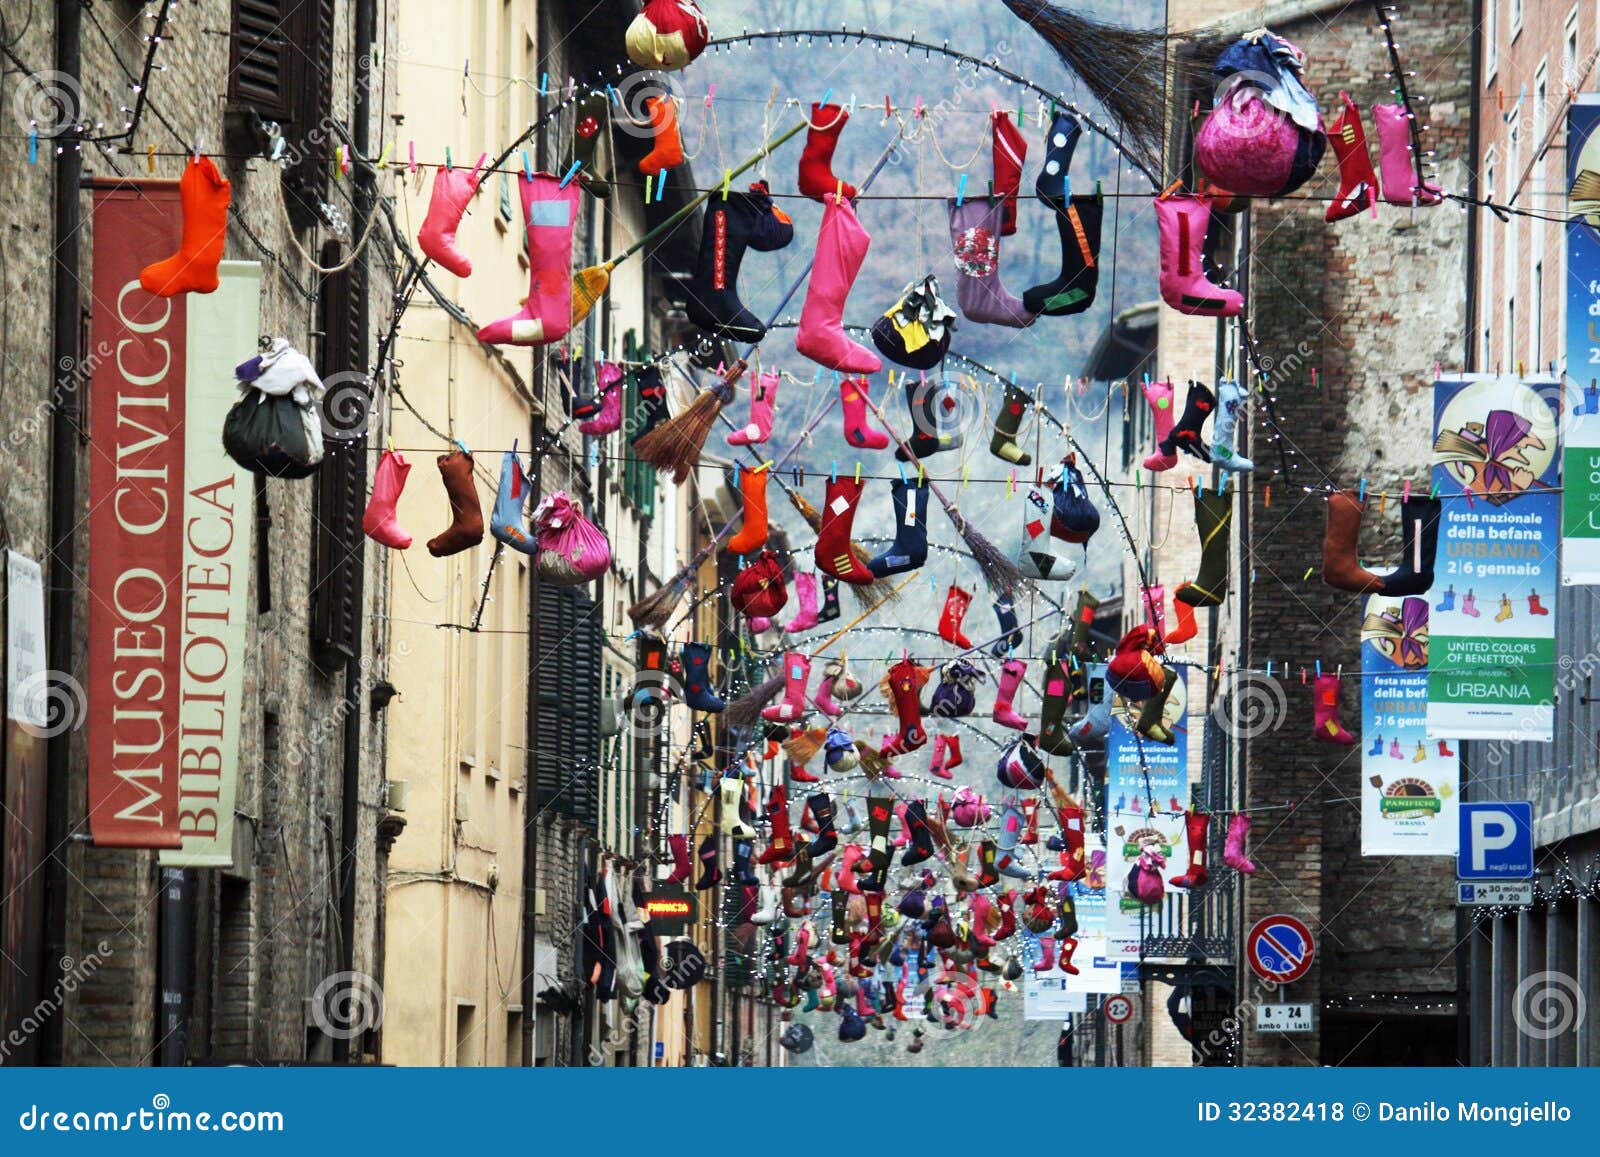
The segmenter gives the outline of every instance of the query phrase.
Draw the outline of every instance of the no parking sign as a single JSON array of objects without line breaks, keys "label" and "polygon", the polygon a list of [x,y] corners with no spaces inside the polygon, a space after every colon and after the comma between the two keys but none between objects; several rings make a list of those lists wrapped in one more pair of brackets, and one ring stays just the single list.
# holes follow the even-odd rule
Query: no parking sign
[{"label": "no parking sign", "polygon": [[1299,979],[1308,972],[1314,957],[1314,938],[1304,922],[1285,914],[1275,914],[1258,921],[1249,934],[1246,945],[1247,958],[1253,970],[1264,980],[1284,985]]}]

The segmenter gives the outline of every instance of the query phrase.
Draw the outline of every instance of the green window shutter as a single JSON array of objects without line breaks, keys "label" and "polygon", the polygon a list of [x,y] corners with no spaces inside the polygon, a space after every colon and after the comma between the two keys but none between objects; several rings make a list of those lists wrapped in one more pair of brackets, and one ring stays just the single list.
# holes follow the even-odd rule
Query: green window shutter
[{"label": "green window shutter", "polygon": [[[655,514],[656,473],[655,468],[636,458],[630,449],[625,458],[623,484],[626,498],[643,517],[651,517]],[[625,429],[632,430],[637,428],[643,416],[643,402],[639,395],[638,377],[630,373],[627,386],[628,420]]]}]

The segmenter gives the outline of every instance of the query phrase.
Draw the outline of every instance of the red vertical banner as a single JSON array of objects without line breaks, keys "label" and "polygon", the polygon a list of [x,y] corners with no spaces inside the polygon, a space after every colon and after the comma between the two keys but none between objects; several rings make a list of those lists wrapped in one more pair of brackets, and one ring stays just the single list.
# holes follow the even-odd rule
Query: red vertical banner
[{"label": "red vertical banner", "polygon": [[89,356],[90,406],[88,733],[88,804],[91,835],[100,846],[167,848],[180,846],[178,799],[185,488],[186,298],[159,299],[139,287],[140,270],[177,250],[182,226],[176,183],[140,182],[96,186],[93,197],[92,337]]}]

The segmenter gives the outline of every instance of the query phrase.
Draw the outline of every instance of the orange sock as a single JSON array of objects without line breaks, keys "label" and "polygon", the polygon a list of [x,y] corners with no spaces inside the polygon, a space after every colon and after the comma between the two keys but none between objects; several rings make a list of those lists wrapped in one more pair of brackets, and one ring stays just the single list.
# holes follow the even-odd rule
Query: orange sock
[{"label": "orange sock", "polygon": [[755,469],[746,468],[740,471],[740,487],[744,504],[743,521],[740,531],[727,541],[728,550],[737,554],[746,554],[758,550],[765,545],[768,537],[768,516],[767,493],[768,472],[767,468]]},{"label": "orange sock", "polygon": [[231,200],[231,187],[209,157],[189,160],[179,186],[183,223],[180,247],[173,256],[148,266],[141,272],[140,283],[146,291],[162,298],[188,292],[211,293],[218,288],[218,268],[225,246],[228,208]]},{"label": "orange sock", "polygon": [[1193,607],[1182,600],[1174,599],[1173,606],[1177,621],[1177,626],[1165,635],[1164,641],[1169,644],[1179,644],[1192,639],[1197,633],[1197,624]]},{"label": "orange sock", "polygon": [[677,167],[683,163],[684,157],[675,103],[670,95],[647,98],[646,105],[655,137],[653,149],[638,162],[641,173],[652,176],[659,175],[663,170]]}]

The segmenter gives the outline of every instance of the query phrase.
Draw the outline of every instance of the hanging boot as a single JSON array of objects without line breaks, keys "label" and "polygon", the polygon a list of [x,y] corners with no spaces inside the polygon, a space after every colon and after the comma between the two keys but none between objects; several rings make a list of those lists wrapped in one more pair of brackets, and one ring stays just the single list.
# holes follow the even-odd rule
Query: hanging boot
[{"label": "hanging boot", "polygon": [[231,186],[221,175],[211,158],[201,156],[189,159],[179,183],[179,195],[182,217],[180,248],[172,256],[145,267],[140,274],[141,288],[155,296],[169,298],[182,293],[212,293],[220,284],[218,271],[225,249]]},{"label": "hanging boot", "polygon": [[961,630],[963,620],[971,602],[972,594],[955,584],[950,584],[937,627],[938,633],[941,639],[964,650],[970,649],[972,645],[971,640]]},{"label": "hanging boot", "polygon": [[1383,755],[1383,741],[1381,735],[1377,735],[1374,739],[1373,747],[1366,754],[1375,757]]},{"label": "hanging boot", "polygon": [[1038,748],[1050,754],[1068,755],[1077,749],[1068,732],[1067,716],[1072,700],[1072,683],[1066,659],[1056,659],[1046,664],[1041,691],[1042,700]]},{"label": "hanging boot", "polygon": [[1429,206],[1438,204],[1444,197],[1439,187],[1420,178],[1420,158],[1415,155],[1412,131],[1413,115],[1402,104],[1381,104],[1372,106],[1372,114],[1377,127],[1380,157],[1379,162],[1383,199],[1388,203],[1407,206]]},{"label": "hanging boot", "polygon": [[[759,878],[754,874],[752,863],[754,848],[750,838],[736,838],[733,845],[733,871],[730,883],[736,884],[748,890],[749,894],[745,897],[745,906],[752,914],[759,895],[756,891],[760,885]],[[745,916],[744,920],[748,922],[750,916]]]},{"label": "hanging boot", "polygon": [[664,170],[676,168],[684,162],[684,156],[675,99],[668,93],[645,98],[644,104],[653,136],[653,147],[638,163],[639,172],[648,176],[659,177]]},{"label": "hanging boot", "polygon": [[1442,613],[1455,610],[1455,592],[1452,584],[1443,595],[1440,602],[1435,605],[1435,610]]},{"label": "hanging boot", "polygon": [[1171,631],[1164,633],[1163,638],[1166,643],[1174,645],[1184,643],[1195,637],[1198,632],[1198,627],[1193,607],[1174,596],[1173,607],[1176,624]]},{"label": "hanging boot", "polygon": [[702,891],[710,889],[721,881],[722,875],[718,862],[719,856],[716,836],[706,835],[699,846],[697,857],[701,865],[701,875],[695,886],[695,890]]},{"label": "hanging boot", "polygon": [[1177,311],[1191,315],[1231,317],[1241,313],[1243,298],[1239,292],[1213,284],[1205,275],[1203,257],[1211,211],[1207,198],[1184,195],[1157,197],[1155,202],[1160,234],[1160,293],[1166,304]]},{"label": "hanging boot", "polygon": [[881,450],[889,445],[889,436],[882,431],[873,428],[868,419],[867,399],[871,385],[866,377],[845,377],[839,383],[845,440],[847,444],[856,449]]},{"label": "hanging boot", "polygon": [[1153,472],[1161,472],[1172,468],[1177,462],[1175,449],[1169,448],[1171,434],[1175,424],[1174,389],[1171,381],[1145,381],[1142,386],[1142,392],[1152,413],[1156,450],[1144,459],[1144,467]]},{"label": "hanging boot", "polygon": [[1050,550],[1051,528],[1048,519],[1051,508],[1050,504],[1038,490],[1030,488],[1026,501],[1032,510],[1024,509],[1021,543],[1014,560],[1023,577],[1046,581],[1068,581],[1077,574],[1078,568],[1076,561],[1062,559]]},{"label": "hanging boot", "polygon": [[741,468],[737,470],[739,487],[743,502],[743,520],[739,532],[727,540],[727,549],[733,554],[750,554],[761,549],[766,545],[769,530],[767,492],[770,467],[763,465],[756,468]]},{"label": "hanging boot", "polygon": [[1183,414],[1159,445],[1162,457],[1175,459],[1175,455],[1180,450],[1205,462],[1210,462],[1211,454],[1203,436],[1203,425],[1216,408],[1216,397],[1204,383],[1190,380]]},{"label": "hanging boot", "polygon": [[375,473],[373,489],[363,516],[362,526],[365,535],[392,549],[405,550],[412,544],[413,538],[398,522],[396,507],[411,467],[400,454],[386,449],[380,457]]},{"label": "hanging boot", "polygon": [[479,187],[479,171],[476,167],[469,173],[464,170],[441,166],[435,172],[429,207],[418,237],[419,248],[424,255],[449,272],[463,278],[470,276],[472,269],[471,260],[459,249],[456,234],[468,206]]},{"label": "hanging boot", "polygon": [[1036,181],[1035,192],[1040,199],[1047,201],[1066,197],[1068,193],[1068,175],[1074,150],[1082,131],[1081,125],[1074,115],[1064,111],[1055,113],[1046,139],[1044,161]]},{"label": "hanging boot", "polygon": [[1425,745],[1422,741],[1418,740],[1416,752],[1413,758],[1413,762],[1423,762],[1428,758]]},{"label": "hanging boot", "polygon": [[905,821],[910,838],[910,847],[902,853],[901,862],[904,867],[911,867],[932,857],[935,853],[935,848],[928,822],[924,803],[919,800],[907,801],[905,812]]},{"label": "hanging boot", "polygon": [[1094,305],[1099,273],[1098,263],[1104,202],[1100,194],[1069,198],[1041,198],[1053,211],[1060,240],[1062,270],[1056,278],[1027,289],[1022,298],[1025,308],[1037,316],[1064,316],[1082,313]]},{"label": "hanging boot", "polygon": [[1419,596],[1427,592],[1433,585],[1439,526],[1442,514],[1442,501],[1436,498],[1419,497],[1403,499],[1401,504],[1402,546],[1400,566],[1381,577],[1382,594],[1393,597]]},{"label": "hanging boot", "polygon": [[[893,816],[893,802],[890,798],[874,797],[867,800],[868,822],[868,854],[871,870],[858,881],[865,892],[882,893],[885,889],[892,856],[890,829]],[[869,903],[869,929],[875,932],[881,931],[881,896]],[[873,908],[878,910],[875,916]]]},{"label": "hanging boot", "polygon": [[785,688],[784,697],[780,702],[762,708],[761,717],[771,722],[791,722],[799,719],[805,710],[806,693],[811,667],[811,659],[801,652],[791,651],[784,655]]},{"label": "hanging boot", "polygon": [[824,575],[821,581],[822,593],[822,602],[818,614],[818,623],[836,621],[840,616],[838,592],[838,581],[833,575]]},{"label": "hanging boot", "polygon": [[1069,975],[1079,975],[1079,969],[1072,961],[1073,954],[1078,946],[1078,940],[1070,936],[1064,936],[1057,939],[1058,957],[1058,965],[1061,971]]},{"label": "hanging boot", "polygon": [[1088,681],[1092,703],[1084,718],[1072,724],[1068,729],[1069,738],[1079,747],[1094,746],[1103,743],[1111,724],[1114,693],[1106,674],[1106,665],[1093,663],[1088,669]]},{"label": "hanging boot", "polygon": [[1354,216],[1372,207],[1376,201],[1378,182],[1372,164],[1359,108],[1346,93],[1340,92],[1341,109],[1338,116],[1328,128],[1327,134],[1338,161],[1340,182],[1337,192],[1326,210],[1325,219],[1329,223]]},{"label": "hanging boot", "polygon": [[669,413],[666,398],[666,389],[661,380],[659,367],[652,364],[640,367],[634,371],[634,378],[640,412],[636,426],[629,437],[630,445],[653,430],[669,417]]},{"label": "hanging boot", "polygon": [[1163,667],[1163,682],[1157,693],[1143,703],[1135,728],[1137,733],[1153,742],[1170,746],[1175,743],[1175,734],[1164,722],[1164,712],[1173,689],[1179,680],[1177,672],[1169,667]]},{"label": "hanging boot", "polygon": [[1019,328],[1031,326],[1036,316],[1005,287],[1000,277],[1000,232],[1003,204],[996,198],[967,199],[959,203],[953,198],[947,201],[949,228],[957,275],[957,298],[961,313],[973,322]]},{"label": "hanging boot", "polygon": [[587,437],[599,437],[609,435],[620,428],[622,416],[622,386],[623,372],[620,366],[607,362],[601,362],[597,369],[597,399],[590,399],[595,403],[587,414],[579,412],[579,406],[574,404],[574,417],[583,417],[578,426],[579,433]]},{"label": "hanging boot", "polygon": [[483,516],[473,477],[473,460],[470,454],[459,449],[438,457],[437,463],[451,507],[451,525],[427,543],[429,553],[434,557],[448,557],[475,546],[482,541],[484,530]]},{"label": "hanging boot", "polygon": [[1179,888],[1192,889],[1202,887],[1207,882],[1208,838],[1210,815],[1190,809],[1185,818],[1185,823],[1189,860],[1187,871],[1183,874],[1169,879],[1171,885]]},{"label": "hanging boot", "polygon": [[1453,750],[1448,747],[1446,740],[1440,739],[1437,744],[1440,758],[1454,758],[1456,754]]},{"label": "hanging boot", "polygon": [[1388,753],[1390,758],[1400,760],[1404,757],[1399,745],[1398,739],[1393,739],[1390,744]]},{"label": "hanging boot", "polygon": [[991,113],[993,194],[1002,201],[1000,236],[1010,236],[1017,232],[1017,200],[1026,154],[1026,141],[1013,123],[1009,111],[997,110]]},{"label": "hanging boot", "polygon": [[1500,608],[1493,621],[1502,622],[1508,620],[1513,617],[1513,611],[1511,602],[1509,597],[1503,595],[1500,601]]},{"label": "hanging boot", "polygon": [[837,579],[856,585],[870,585],[874,580],[874,574],[856,555],[851,545],[853,520],[861,498],[864,484],[849,477],[843,476],[830,480],[827,486],[821,524],[814,550],[815,563],[818,570]]},{"label": "hanging boot", "polygon": [[767,371],[750,376],[750,421],[742,428],[728,435],[726,439],[729,445],[742,446],[764,444],[771,436],[775,402],[781,375],[776,372]]},{"label": "hanging boot", "polygon": [[834,700],[833,693],[839,669],[837,662],[830,660],[824,669],[824,674],[812,699],[813,704],[830,719],[836,719],[843,714],[843,708]]},{"label": "hanging boot", "polygon": [[[725,200],[711,199],[705,216],[695,274],[683,284],[685,312],[692,323],[711,334],[743,343],[758,343],[766,333],[765,325],[741,303],[736,285],[742,259],[759,226],[758,211],[749,194],[736,191]],[[763,375],[752,376],[753,412],[755,411],[754,395],[762,388]],[[731,444],[749,444],[734,441],[746,432],[740,431],[728,437]],[[770,428],[771,414],[767,406],[767,421]]]},{"label": "hanging boot", "polygon": [[1004,726],[1021,731],[1027,730],[1027,721],[1013,710],[1013,700],[1024,678],[1026,667],[1025,662],[1013,659],[1004,663],[999,681],[996,700],[992,714],[993,719]]},{"label": "hanging boot", "polygon": [[1339,720],[1339,701],[1340,679],[1335,673],[1316,676],[1314,683],[1314,736],[1320,741],[1345,746],[1353,746],[1357,740],[1343,728]]},{"label": "hanging boot", "polygon": [[891,495],[896,521],[894,543],[868,562],[870,573],[880,579],[918,569],[926,563],[928,549],[927,511],[930,489],[927,484],[911,485],[896,480],[891,483]]},{"label": "hanging boot", "polygon": [[930,382],[924,372],[920,377],[915,379],[906,374],[904,385],[907,409],[911,419],[911,431],[904,446],[896,447],[895,456],[898,461],[910,461],[913,455],[920,461],[938,453],[960,448],[964,440],[959,430],[949,434],[942,433],[941,408],[954,405],[950,402],[948,387],[937,381]]},{"label": "hanging boot", "polygon": [[933,737],[934,747],[929,769],[930,775],[947,780],[953,779],[953,775],[945,765],[947,748],[950,736],[940,734]]},{"label": "hanging boot", "polygon": [[679,834],[670,834],[668,838],[668,845],[674,864],[673,871],[662,881],[668,885],[676,885],[689,879],[692,873],[692,866],[688,850],[687,836]]},{"label": "hanging boot", "polygon": [[1540,601],[1539,594],[1535,592],[1529,594],[1529,614],[1537,616],[1542,616],[1550,614],[1548,608],[1544,607]]},{"label": "hanging boot", "polygon": [[1252,875],[1256,873],[1257,865],[1245,855],[1245,842],[1251,828],[1251,821],[1249,816],[1243,813],[1235,813],[1230,819],[1224,850],[1224,864],[1243,874]]},{"label": "hanging boot", "polygon": [[1173,593],[1174,600],[1186,603],[1192,607],[1219,606],[1228,593],[1228,562],[1229,534],[1233,510],[1232,495],[1225,493],[1196,493],[1195,497],[1195,519],[1202,551],[1200,568],[1194,580],[1180,585]]},{"label": "hanging boot", "polygon": [[806,809],[817,826],[816,834],[805,846],[813,862],[817,862],[837,848],[837,833],[834,826],[835,809],[831,799],[825,792],[808,797]]},{"label": "hanging boot", "polygon": [[492,344],[540,346],[557,341],[566,335],[572,322],[571,274],[573,233],[582,186],[571,182],[563,189],[559,179],[548,173],[536,173],[533,177],[519,176],[518,180],[526,227],[526,253],[530,269],[530,287],[525,303],[520,311],[482,327],[477,333],[478,339]]},{"label": "hanging boot", "polygon": [[829,104],[812,104],[808,127],[808,133],[799,165],[797,185],[800,193],[815,200],[823,201],[827,195],[842,194],[844,199],[853,201],[857,194],[856,187],[835,177],[832,168],[832,160],[842,131],[849,119],[849,113],[840,106]]},{"label": "hanging boot", "polygon": [[860,223],[852,206],[829,192],[823,196],[825,207],[806,295],[795,340],[796,351],[826,368],[846,374],[873,374],[882,368],[881,360],[868,349],[848,339],[843,328],[844,309],[850,290],[860,271],[870,244],[870,237]]},{"label": "hanging boot", "polygon": [[684,681],[684,701],[691,709],[711,713],[719,713],[725,709],[725,702],[716,693],[710,674],[711,645],[705,643],[691,642],[683,645],[682,659]]},{"label": "hanging boot", "polygon": [[839,866],[834,875],[834,882],[837,886],[837,890],[853,895],[861,895],[861,889],[855,875],[855,867],[867,858],[867,852],[860,845],[850,844],[844,847]]},{"label": "hanging boot", "polygon": [[563,171],[568,171],[575,162],[578,166],[576,178],[590,194],[600,199],[609,198],[611,173],[609,159],[602,155],[609,143],[610,104],[606,93],[592,92],[579,100],[575,108],[575,122],[571,148]]},{"label": "hanging boot", "polygon": [[799,609],[798,613],[783,629],[785,633],[798,633],[809,629],[818,624],[817,587],[815,575],[799,571],[795,576],[794,583]]},{"label": "hanging boot", "polygon": [[1036,973],[1047,973],[1055,968],[1055,941],[1053,937],[1040,937],[1039,944],[1043,958],[1032,966],[1032,971]]},{"label": "hanging boot", "polygon": [[1246,393],[1236,381],[1224,380],[1218,384],[1215,417],[1213,424],[1213,441],[1210,448],[1211,460],[1221,469],[1237,473],[1250,473],[1255,468],[1252,460],[1238,453],[1236,449],[1238,422],[1245,409]]},{"label": "hanging boot", "polygon": [[1323,549],[1324,553],[1323,580],[1327,585],[1360,594],[1377,593],[1383,590],[1383,580],[1358,564],[1357,545],[1365,504],[1355,489],[1330,493],[1327,502],[1327,519]]},{"label": "hanging boot", "polygon": [[763,865],[784,864],[794,858],[796,849],[788,814],[786,790],[781,782],[773,787],[768,799],[765,814],[770,826],[770,844],[756,859],[756,863]]},{"label": "hanging boot", "polygon": [[1471,617],[1479,617],[1481,613],[1476,606],[1474,593],[1470,590],[1462,599],[1462,613]]},{"label": "hanging boot", "polygon": [[1016,440],[1025,411],[1033,402],[1032,396],[1012,383],[1007,385],[1000,410],[995,420],[990,448],[991,454],[1016,466],[1026,466],[1032,463],[1031,455],[1022,450]]},{"label": "hanging boot", "polygon": [[752,839],[757,833],[746,817],[748,806],[746,802],[745,783],[741,776],[724,776],[720,778],[719,787],[721,810],[721,831],[739,840]]},{"label": "hanging boot", "polygon": [[[1000,635],[989,652],[997,658],[1003,658],[1023,645],[1024,637],[1020,627],[1013,600],[1001,596],[993,605],[1000,631]],[[965,646],[972,647],[969,641]]]},{"label": "hanging boot", "polygon": [[927,734],[923,727],[920,694],[922,679],[918,667],[908,659],[903,659],[890,667],[888,672],[889,690],[900,728],[896,734],[886,738],[878,754],[889,759],[922,747],[927,741]]}]

